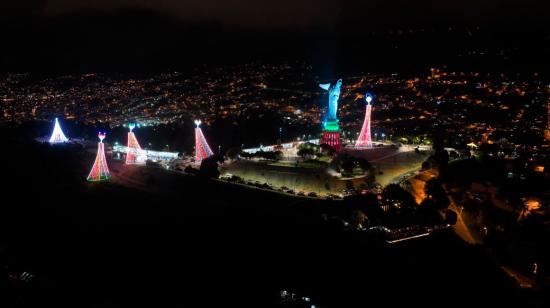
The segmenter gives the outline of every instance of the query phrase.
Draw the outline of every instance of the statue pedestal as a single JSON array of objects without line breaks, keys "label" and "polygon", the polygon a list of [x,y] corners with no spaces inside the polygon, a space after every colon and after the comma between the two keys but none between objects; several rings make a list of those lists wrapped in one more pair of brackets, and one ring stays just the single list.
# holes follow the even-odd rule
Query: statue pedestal
[{"label": "statue pedestal", "polygon": [[329,145],[334,148],[337,153],[341,151],[340,132],[324,131],[323,132],[322,138],[321,140],[321,144],[325,144]]},{"label": "statue pedestal", "polygon": [[334,120],[336,121],[329,121],[325,123],[322,137],[320,143],[321,144],[325,144],[329,145],[334,148],[337,153],[341,151],[342,146],[341,145],[339,125],[338,120]]}]

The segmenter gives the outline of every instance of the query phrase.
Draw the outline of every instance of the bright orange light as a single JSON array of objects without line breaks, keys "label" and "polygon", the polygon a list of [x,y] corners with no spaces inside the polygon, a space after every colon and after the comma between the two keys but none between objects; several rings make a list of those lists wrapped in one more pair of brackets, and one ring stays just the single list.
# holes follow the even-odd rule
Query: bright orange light
[{"label": "bright orange light", "polygon": [[538,200],[530,199],[525,202],[525,206],[528,211],[531,211],[539,209],[541,206],[540,202]]}]

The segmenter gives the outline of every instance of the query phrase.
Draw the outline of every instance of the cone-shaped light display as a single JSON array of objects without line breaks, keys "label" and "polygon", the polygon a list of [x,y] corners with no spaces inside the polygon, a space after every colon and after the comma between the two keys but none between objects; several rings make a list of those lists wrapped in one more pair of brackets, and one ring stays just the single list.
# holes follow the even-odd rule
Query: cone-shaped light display
[{"label": "cone-shaped light display", "polygon": [[204,136],[200,127],[201,121],[199,120],[195,120],[194,122],[196,126],[195,131],[195,161],[198,162],[202,161],[204,159],[213,155],[213,153],[208,144]]},{"label": "cone-shaped light display", "polygon": [[87,178],[88,181],[102,181],[110,179],[111,176],[109,171],[105,157],[103,140],[106,136],[105,133],[99,133],[98,136],[100,140],[98,143],[98,149],[95,161],[93,166]]}]

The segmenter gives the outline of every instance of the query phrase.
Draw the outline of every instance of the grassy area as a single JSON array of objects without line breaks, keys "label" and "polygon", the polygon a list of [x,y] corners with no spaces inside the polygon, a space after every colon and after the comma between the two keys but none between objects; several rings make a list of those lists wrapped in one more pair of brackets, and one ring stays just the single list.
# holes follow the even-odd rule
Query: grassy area
[{"label": "grassy area", "polygon": [[270,163],[269,164],[269,165],[274,166],[289,167],[304,168],[316,169],[314,168],[323,168],[327,166],[328,162],[311,160],[307,161],[281,161]]},{"label": "grassy area", "polygon": [[[257,181],[261,183],[269,183],[276,187],[287,187],[296,191],[313,192],[320,194],[326,194],[331,193],[336,194],[340,194],[347,184],[347,180],[340,179],[327,172],[325,166],[320,167],[316,162],[314,168],[289,167],[285,165],[268,164],[260,162],[244,161],[240,161],[225,165],[221,169],[222,174],[229,173],[240,177],[247,180]],[[365,182],[365,177],[359,177],[351,180],[352,184],[359,187]]]}]

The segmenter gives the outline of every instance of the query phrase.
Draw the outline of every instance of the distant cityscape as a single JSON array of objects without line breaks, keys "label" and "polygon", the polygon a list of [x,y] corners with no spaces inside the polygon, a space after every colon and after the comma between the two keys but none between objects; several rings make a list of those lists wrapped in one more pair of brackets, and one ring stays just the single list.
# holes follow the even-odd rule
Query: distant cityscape
[{"label": "distant cityscape", "polygon": [[[258,65],[250,64],[184,73],[172,72],[132,78],[124,75],[92,74],[72,75],[37,80],[30,74],[4,74],[0,80],[0,97],[3,107],[2,123],[38,120],[50,121],[57,116],[87,124],[104,124],[114,127],[126,124],[129,119],[147,127],[202,119],[206,128],[220,118],[238,125],[251,117],[261,117],[268,112],[275,113],[280,118],[284,138],[288,140],[303,137],[298,134],[284,135],[297,129],[309,135],[318,134],[327,107],[321,103],[323,92],[315,85],[324,81],[313,75],[309,65]],[[435,131],[444,132],[453,138],[449,140],[455,147],[470,143],[505,142],[512,145],[515,151],[533,150],[533,146],[539,146],[548,124],[548,84],[534,76],[509,76],[502,74],[484,74],[473,72],[453,72],[434,68],[425,74],[417,76],[401,76],[397,74],[367,74],[360,76],[344,76],[344,80],[339,110],[344,138],[355,139],[361,128],[363,105],[358,102],[363,96],[365,88],[376,94],[376,105],[373,111],[373,138],[393,140],[416,144],[430,142],[428,136]]]}]

